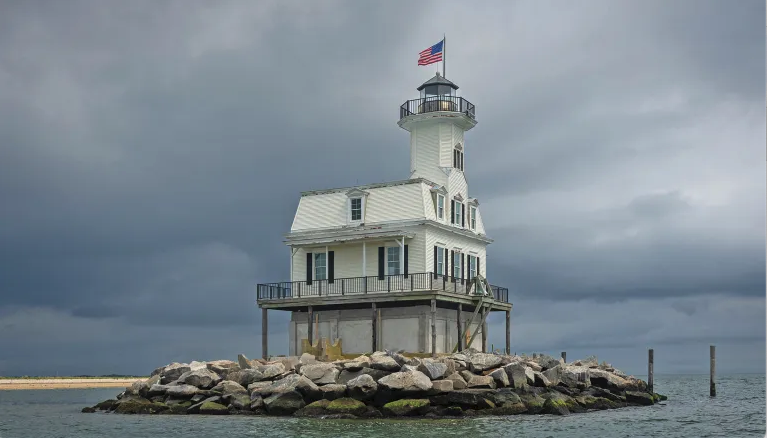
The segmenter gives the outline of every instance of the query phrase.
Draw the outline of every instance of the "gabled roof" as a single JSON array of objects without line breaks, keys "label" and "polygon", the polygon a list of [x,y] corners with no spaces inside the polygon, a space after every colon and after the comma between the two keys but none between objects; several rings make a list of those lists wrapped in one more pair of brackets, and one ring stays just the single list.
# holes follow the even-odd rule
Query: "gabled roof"
[{"label": "gabled roof", "polygon": [[350,197],[358,197],[370,195],[368,194],[370,193],[355,187],[351,189],[346,192],[346,195]]},{"label": "gabled roof", "polygon": [[435,76],[425,82],[416,89],[420,91],[427,86],[432,85],[447,85],[457,90],[459,87],[455,84],[445,78],[438,73]]},{"label": "gabled roof", "polygon": [[341,192],[348,192],[352,190],[359,190],[361,191],[371,189],[401,185],[421,183],[425,183],[433,186],[436,184],[424,178],[416,178],[414,179],[402,180],[398,181],[377,183],[365,185],[348,187],[335,188],[319,190],[307,191],[301,192],[301,197]]}]

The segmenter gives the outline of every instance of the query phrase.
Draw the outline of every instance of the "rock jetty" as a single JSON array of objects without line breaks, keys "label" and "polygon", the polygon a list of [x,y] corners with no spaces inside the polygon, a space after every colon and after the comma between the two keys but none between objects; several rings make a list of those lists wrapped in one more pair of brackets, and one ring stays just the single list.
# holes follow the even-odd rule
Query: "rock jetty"
[{"label": "rock jetty", "polygon": [[514,356],[483,353],[471,349],[434,359],[407,357],[392,351],[377,352],[352,359],[323,362],[308,354],[297,357],[276,357],[269,361],[251,360],[240,354],[237,361],[221,360],[209,362],[173,363],[155,370],[147,380],[134,383],[114,399],[84,408],[83,412],[110,412],[126,414],[150,414],[265,415],[334,418],[420,417],[444,417],[494,415],[540,414],[564,415],[589,411],[655,404],[666,397],[648,391],[646,382],[625,374],[606,363],[599,364],[594,357],[569,363],[546,355]]}]

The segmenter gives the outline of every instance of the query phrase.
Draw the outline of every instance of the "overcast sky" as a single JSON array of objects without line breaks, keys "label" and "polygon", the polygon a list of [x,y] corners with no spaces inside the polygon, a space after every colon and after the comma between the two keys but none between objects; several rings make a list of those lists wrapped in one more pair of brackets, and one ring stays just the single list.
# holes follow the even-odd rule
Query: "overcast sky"
[{"label": "overcast sky", "polygon": [[[765,372],[765,1],[488,1],[476,3],[454,1],[73,1],[5,1],[0,6],[0,375],[145,374],[167,362],[260,356],[260,312],[255,303],[255,284],[289,279],[289,250],[281,240],[290,227],[300,191],[404,179],[409,175],[409,137],[397,124],[400,103],[417,96],[416,87],[434,74],[438,66],[417,67],[417,54],[447,34],[447,76],[477,108],[478,126],[466,136],[466,169],[472,196],[479,198],[487,232],[495,241],[488,249],[488,279],[511,289],[513,351],[568,352],[568,359],[593,354],[632,374],[645,373],[647,348],[655,348],[656,373],[706,372],[709,343],[718,345],[718,372]],[[287,313],[270,312],[270,353],[287,354]],[[489,344],[504,345],[503,315],[492,315]]]}]

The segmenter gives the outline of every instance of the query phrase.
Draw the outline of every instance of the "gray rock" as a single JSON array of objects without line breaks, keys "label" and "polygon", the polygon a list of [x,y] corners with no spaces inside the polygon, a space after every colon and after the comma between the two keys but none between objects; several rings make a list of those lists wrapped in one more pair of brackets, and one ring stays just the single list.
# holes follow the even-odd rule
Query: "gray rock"
[{"label": "gray rock", "polygon": [[561,364],[553,367],[542,372],[542,374],[549,382],[550,386],[554,386],[560,383],[562,368]]},{"label": "gray rock", "polygon": [[629,380],[609,372],[596,368],[589,368],[589,374],[590,384],[602,388],[618,390],[626,390],[630,385]]},{"label": "gray rock", "polygon": [[187,413],[192,414],[196,414],[200,412],[200,408],[204,403],[209,402],[217,403],[221,401],[221,397],[219,396],[213,396],[207,398],[202,401],[195,404],[194,404],[188,408],[187,409]]},{"label": "gray rock", "polygon": [[460,374],[464,379],[467,383],[475,374],[470,371],[466,370],[462,371],[461,370]]},{"label": "gray rock", "polygon": [[495,389],[496,385],[495,380],[490,376],[485,376],[473,375],[471,379],[467,382],[467,386],[469,389],[476,388],[478,389],[483,388]]},{"label": "gray rock", "polygon": [[512,388],[503,388],[496,390],[494,402],[498,405],[513,404],[520,403],[521,400],[518,394],[516,394]]},{"label": "gray rock", "polygon": [[533,361],[526,361],[528,362],[524,362],[526,366],[530,367],[533,371],[542,371],[542,367],[537,363]]},{"label": "gray rock", "polygon": [[596,356],[590,356],[584,359],[578,360],[577,360],[572,363],[573,366],[581,366],[589,368],[595,368],[599,366],[599,364],[598,360]]},{"label": "gray rock", "polygon": [[454,373],[449,375],[446,379],[452,381],[454,390],[461,390],[466,388],[467,384],[464,378],[458,373]]},{"label": "gray rock", "polygon": [[[167,390],[170,386],[167,385],[155,384],[149,388],[147,392],[150,397],[152,396],[163,395],[167,392]],[[129,395],[131,394],[127,394],[125,395]]]},{"label": "gray rock", "polygon": [[222,380],[219,375],[205,368],[197,368],[197,369],[189,371],[181,375],[178,380],[178,383],[183,383],[194,386],[201,389],[209,389],[216,385],[218,382]]},{"label": "gray rock", "polygon": [[161,377],[160,383],[165,384],[178,380],[180,376],[187,372],[192,371],[188,364],[175,362],[166,366],[160,373]]},{"label": "gray rock", "polygon": [[322,399],[331,400],[342,398],[346,396],[347,389],[346,385],[336,384],[329,384],[327,385],[319,386],[319,389],[322,395]]},{"label": "gray rock", "polygon": [[370,368],[386,371],[392,372],[399,371],[403,364],[399,364],[395,359],[387,355],[375,355],[375,354],[371,356],[371,363]]},{"label": "gray rock", "polygon": [[490,369],[498,367],[501,363],[501,357],[497,355],[485,353],[478,353],[470,356],[468,361],[470,368],[473,372],[481,372]]},{"label": "gray rock", "polygon": [[411,371],[418,371],[418,366],[406,364],[404,365],[403,365],[400,371],[404,372]]},{"label": "gray rock", "polygon": [[432,393],[438,394],[441,393],[449,392],[454,390],[454,381],[446,379],[444,380],[440,380],[432,381]]},{"label": "gray rock", "polygon": [[542,372],[534,371],[533,370],[534,378],[534,385],[540,387],[548,387],[553,386],[551,383],[545,376]]},{"label": "gray rock", "polygon": [[317,385],[307,378],[296,374],[292,374],[284,378],[276,381],[270,385],[265,387],[253,390],[251,395],[258,394],[263,397],[267,397],[273,394],[292,391],[297,391],[310,400],[318,400],[322,397],[322,393]]},{"label": "gray rock", "polygon": [[379,379],[378,384],[386,389],[395,390],[406,392],[422,392],[432,389],[432,384],[430,379],[424,374],[418,371],[410,371],[408,372],[397,372]]},{"label": "gray rock", "polygon": [[236,382],[227,380],[225,380],[217,384],[212,390],[213,391],[220,393],[223,400],[226,401],[233,395],[248,394],[248,390]]},{"label": "gray rock", "polygon": [[251,410],[252,410],[256,411],[265,409],[265,406],[263,398],[259,395],[254,396],[256,397],[251,397],[251,401],[250,406]]},{"label": "gray rock", "polygon": [[583,366],[567,366],[562,369],[560,376],[560,383],[571,388],[587,388],[591,385],[590,378],[590,368]]},{"label": "gray rock", "polygon": [[264,379],[263,374],[255,369],[243,369],[245,370],[234,371],[227,374],[226,379],[227,380],[233,381],[244,387],[248,386],[252,383],[260,381]]},{"label": "gray rock", "polygon": [[349,381],[346,386],[349,397],[362,401],[372,399],[378,388],[378,384],[374,381],[372,377],[366,374],[363,374]]},{"label": "gray rock", "polygon": [[337,383],[341,384],[345,384],[349,381],[363,374],[370,375],[373,379],[377,381],[382,378],[390,374],[389,372],[370,368],[362,368],[361,370],[353,372],[347,370],[343,370],[339,375]]},{"label": "gray rock", "polygon": [[475,409],[495,408],[495,391],[487,389],[466,389],[464,390],[457,390],[447,393],[448,401],[449,404],[456,405],[466,408]]},{"label": "gray rock", "polygon": [[264,403],[267,413],[274,415],[291,415],[296,411],[304,407],[305,403],[302,396],[298,391],[290,390],[290,391],[274,393],[274,394],[264,399]]},{"label": "gray rock", "polygon": [[258,381],[260,382],[255,382],[249,385],[248,385],[247,389],[249,393],[253,393],[253,392],[258,390],[269,386],[273,384],[273,382],[269,381]]},{"label": "gray rock", "polygon": [[[532,372],[529,367],[519,362],[515,362],[507,365],[503,368],[505,370],[510,381],[510,385],[518,389],[523,389],[528,385],[527,372],[526,370],[530,370]],[[533,380],[534,382],[534,375]]]},{"label": "gray rock", "polygon": [[542,355],[537,358],[537,363],[541,366],[542,370],[550,369],[558,365],[562,365],[564,361],[560,357],[558,359],[548,355]]},{"label": "gray rock", "polygon": [[314,364],[301,365],[300,374],[305,376],[315,383],[319,385],[332,384],[336,384],[339,374],[339,372],[335,365],[326,363],[318,363]]},{"label": "gray rock", "polygon": [[239,410],[243,410],[250,409],[252,402],[247,394],[236,394],[231,396],[229,400],[229,406]]},{"label": "gray rock", "polygon": [[510,386],[510,382],[507,374],[505,370],[501,368],[498,368],[489,373],[489,375],[495,382],[497,387],[501,387],[501,388]]},{"label": "gray rock", "polygon": [[653,405],[654,401],[651,394],[642,392],[626,391],[625,394],[626,398],[626,402],[638,404],[643,405]]},{"label": "gray rock", "polygon": [[228,375],[230,373],[235,371],[239,371],[240,367],[236,362],[228,360],[217,360],[215,361],[207,362],[206,367],[210,370],[222,376]]},{"label": "gray rock", "polygon": [[266,365],[262,372],[263,379],[266,380],[273,379],[277,377],[286,372],[284,364],[280,363],[270,364]]},{"label": "gray rock", "polygon": [[248,369],[249,369],[253,368],[251,364],[251,362],[246,356],[242,354],[238,354],[238,358],[237,356],[239,368],[243,370]]},{"label": "gray rock", "polygon": [[198,388],[196,386],[188,385],[179,385],[175,386],[168,386],[165,393],[168,397],[172,397],[178,399],[190,398],[194,396],[198,392]]},{"label": "gray rock", "polygon": [[300,362],[300,358],[295,356],[290,356],[286,357],[280,357],[272,358],[270,362],[266,365],[281,363],[286,371],[294,371],[296,367]]},{"label": "gray rock", "polygon": [[432,380],[436,380],[441,378],[446,375],[447,369],[447,365],[443,363],[437,362],[430,360],[425,360],[418,366],[417,370],[423,373]]},{"label": "gray rock", "polygon": [[304,353],[299,357],[299,362],[302,366],[305,365],[313,364],[317,363],[316,357],[315,356],[308,353]]}]

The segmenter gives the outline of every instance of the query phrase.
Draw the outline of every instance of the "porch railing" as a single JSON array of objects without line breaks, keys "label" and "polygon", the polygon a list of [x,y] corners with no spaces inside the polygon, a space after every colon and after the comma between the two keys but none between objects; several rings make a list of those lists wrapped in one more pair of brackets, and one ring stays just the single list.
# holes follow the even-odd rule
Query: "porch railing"
[{"label": "porch railing", "polygon": [[[336,296],[375,294],[394,292],[427,291],[439,290],[468,295],[477,293],[476,288],[470,280],[428,272],[392,275],[340,278],[329,280],[298,281],[261,284],[257,284],[257,300],[264,300],[287,299],[309,297],[338,297]],[[509,302],[509,294],[507,288],[491,285],[491,292],[495,300],[503,302]]]}]

